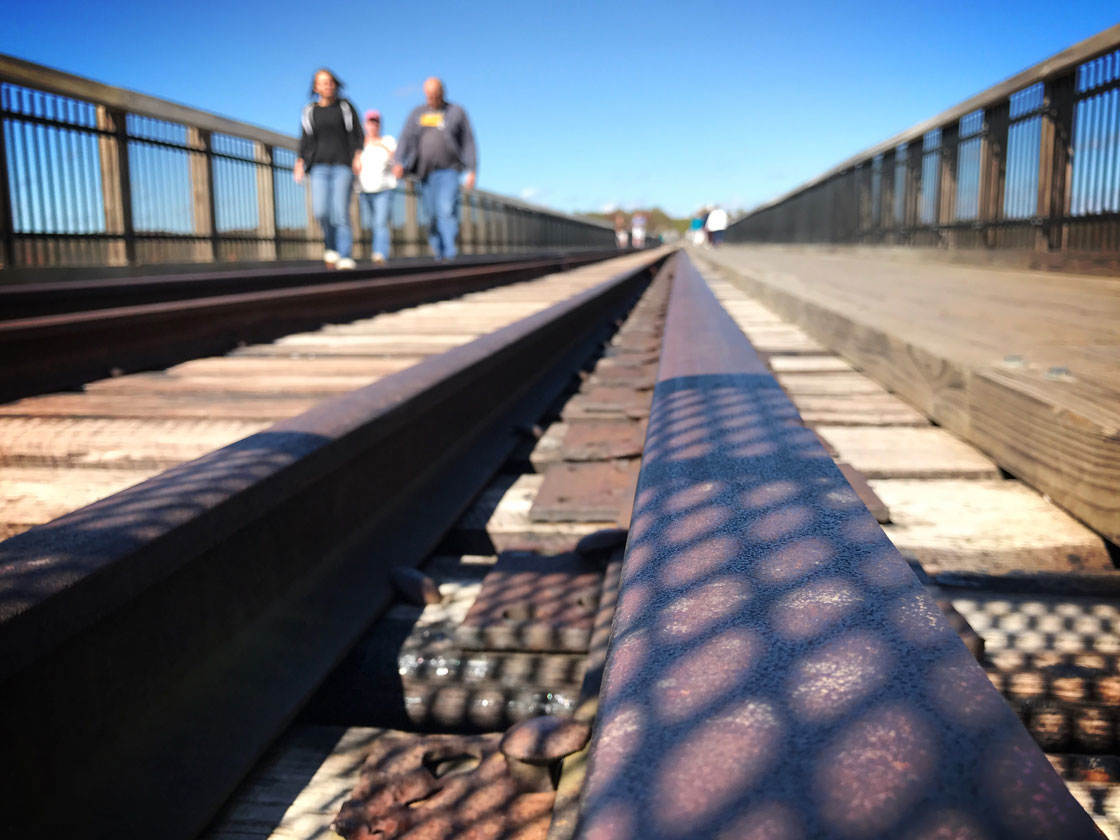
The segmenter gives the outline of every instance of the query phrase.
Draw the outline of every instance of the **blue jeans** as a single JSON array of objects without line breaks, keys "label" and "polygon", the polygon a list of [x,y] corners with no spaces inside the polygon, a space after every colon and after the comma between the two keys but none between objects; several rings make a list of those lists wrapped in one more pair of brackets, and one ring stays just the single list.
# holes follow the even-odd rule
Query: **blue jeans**
[{"label": "blue jeans", "polygon": [[309,172],[312,202],[312,213],[322,230],[326,250],[336,251],[343,259],[351,256],[353,236],[350,224],[349,207],[354,175],[350,166],[338,164],[315,164]]},{"label": "blue jeans", "polygon": [[457,255],[456,240],[459,224],[459,171],[452,169],[440,169],[430,172],[421,183],[421,201],[429,222],[429,242],[434,256],[438,259],[450,259]]},{"label": "blue jeans", "polygon": [[363,193],[359,194],[366,222],[372,228],[372,252],[386,258],[390,257],[391,238],[390,234],[389,221],[393,190],[388,189],[373,193]]}]

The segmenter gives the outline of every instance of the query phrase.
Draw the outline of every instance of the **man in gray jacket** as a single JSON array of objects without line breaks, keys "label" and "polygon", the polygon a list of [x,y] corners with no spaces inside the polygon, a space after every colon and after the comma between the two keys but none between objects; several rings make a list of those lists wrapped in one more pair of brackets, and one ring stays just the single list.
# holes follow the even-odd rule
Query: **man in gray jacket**
[{"label": "man in gray jacket", "polygon": [[474,188],[477,163],[474,137],[466,112],[462,107],[445,101],[443,83],[439,78],[433,77],[426,80],[423,87],[427,102],[410,113],[399,136],[394,173],[398,178],[411,174],[420,180],[422,205],[430,221],[429,240],[434,256],[438,259],[450,259],[457,255],[456,241],[459,223],[459,172],[466,171],[462,187],[468,191]]}]

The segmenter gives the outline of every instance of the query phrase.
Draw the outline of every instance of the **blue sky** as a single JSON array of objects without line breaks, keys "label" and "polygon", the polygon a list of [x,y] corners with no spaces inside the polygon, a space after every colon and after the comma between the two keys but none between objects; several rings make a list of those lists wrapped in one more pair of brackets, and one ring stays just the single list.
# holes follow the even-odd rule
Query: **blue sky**
[{"label": "blue sky", "polygon": [[230,5],[204,0],[160,4],[112,1],[40,0],[11,6],[0,34],[0,52],[293,134],[313,69],[325,63],[347,83],[348,96],[361,108],[380,107],[388,132],[396,134],[409,108],[421,101],[420,82],[430,74],[445,78],[449,98],[468,108],[480,149],[479,187],[566,210],[660,205],[675,215],[686,215],[705,202],[746,207],[771,199],[849,156],[1120,20],[1116,0],[969,2],[916,3],[880,0],[602,3],[537,4],[496,2],[400,4],[344,0],[248,0]]}]

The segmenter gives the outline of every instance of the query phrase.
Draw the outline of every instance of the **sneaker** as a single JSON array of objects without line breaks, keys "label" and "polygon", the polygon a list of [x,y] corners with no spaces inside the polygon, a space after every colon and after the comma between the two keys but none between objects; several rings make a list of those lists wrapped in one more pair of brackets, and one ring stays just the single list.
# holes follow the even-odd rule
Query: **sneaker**
[{"label": "sneaker", "polygon": [[352,258],[347,257],[338,259],[335,267],[340,270],[351,270],[355,268],[356,264]]},{"label": "sneaker", "polygon": [[339,262],[340,256],[337,251],[329,250],[325,250],[323,256],[324,263],[329,267],[334,267]]},{"label": "sneaker", "polygon": [[374,253],[372,256],[372,263],[385,263],[385,257],[380,253]]}]

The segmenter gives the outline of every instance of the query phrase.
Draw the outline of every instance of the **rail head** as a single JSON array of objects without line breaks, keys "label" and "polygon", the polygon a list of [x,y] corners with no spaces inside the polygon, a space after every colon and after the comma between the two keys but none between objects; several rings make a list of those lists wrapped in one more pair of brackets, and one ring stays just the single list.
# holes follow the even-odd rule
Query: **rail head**
[{"label": "rail head", "polygon": [[751,837],[1100,837],[1096,829],[850,487],[736,326],[683,254],[677,256],[662,353],[577,832],[582,839]]}]

